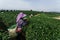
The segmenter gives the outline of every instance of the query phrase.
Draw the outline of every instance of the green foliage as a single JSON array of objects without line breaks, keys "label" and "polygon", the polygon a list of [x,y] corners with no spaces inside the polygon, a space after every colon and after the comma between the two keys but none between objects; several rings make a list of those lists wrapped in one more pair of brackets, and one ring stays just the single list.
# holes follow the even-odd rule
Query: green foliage
[{"label": "green foliage", "polygon": [[55,17],[60,16],[60,13],[55,13],[51,12],[53,13],[44,13],[48,16],[51,17]]},{"label": "green foliage", "polygon": [[[59,38],[60,38],[60,20],[53,19],[51,17],[53,17],[53,16],[58,16],[58,14],[54,14],[52,15],[52,14],[46,14],[44,12],[40,14],[40,16],[34,16],[31,18],[28,17],[29,20],[29,24],[27,25],[27,27],[25,26],[25,27],[23,27],[23,31],[26,32],[26,40],[58,40],[58,39],[60,40]],[[0,12],[0,17],[2,17],[4,22],[6,23],[10,28],[13,28],[17,26],[13,24],[16,24],[15,20],[16,21],[16,17],[18,13],[21,11],[8,11],[8,12],[4,12],[4,13],[2,13]],[[22,11],[25,13],[29,16],[30,14],[33,14],[34,15],[38,14],[38,12],[35,12],[35,11]],[[8,40],[8,33],[6,34],[5,32],[4,35],[0,35],[0,37],[3,37],[3,39]],[[0,34],[3,34],[2,32]],[[6,35],[4,36],[4,35]],[[12,25],[13,25],[13,26]],[[7,38],[6,37],[7,37]]]},{"label": "green foliage", "polygon": [[[0,11],[0,17],[2,17],[4,22],[8,25],[6,26],[12,26],[10,25],[16,24],[16,17],[20,11],[7,11],[9,12],[5,11],[4,13],[4,10],[2,14]],[[28,15],[33,14],[35,15],[37,12],[33,11],[23,11],[24,13]]]},{"label": "green foliage", "polygon": [[3,40],[9,40],[9,36],[8,32],[4,31],[5,30],[0,30],[0,39]]},{"label": "green foliage", "polygon": [[30,23],[26,29],[26,40],[58,40],[58,39],[60,36],[60,21],[58,20],[56,20],[46,17],[46,15],[39,15],[41,16],[31,18],[30,21]]}]

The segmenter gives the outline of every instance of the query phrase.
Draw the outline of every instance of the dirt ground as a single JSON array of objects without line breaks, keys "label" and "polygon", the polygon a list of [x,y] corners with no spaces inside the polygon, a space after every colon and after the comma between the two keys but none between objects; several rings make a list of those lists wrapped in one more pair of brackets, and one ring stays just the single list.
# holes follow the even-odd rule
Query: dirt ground
[{"label": "dirt ground", "polygon": [[56,19],[60,20],[60,16],[56,17],[54,17],[52,18]]}]

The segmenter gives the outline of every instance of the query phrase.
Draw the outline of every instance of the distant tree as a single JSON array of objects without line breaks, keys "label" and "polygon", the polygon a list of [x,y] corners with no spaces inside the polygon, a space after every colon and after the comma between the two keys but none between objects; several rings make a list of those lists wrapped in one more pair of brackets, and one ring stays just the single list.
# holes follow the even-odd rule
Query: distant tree
[{"label": "distant tree", "polygon": [[1,13],[1,9],[0,11]]},{"label": "distant tree", "polygon": [[15,12],[17,10],[12,10]]},{"label": "distant tree", "polygon": [[6,10],[7,13],[9,10]]},{"label": "distant tree", "polygon": [[31,9],[30,11],[32,11]]},{"label": "distant tree", "polygon": [[0,11],[3,12],[5,10],[1,9]]},{"label": "distant tree", "polygon": [[11,10],[10,10],[11,12],[13,11]]}]

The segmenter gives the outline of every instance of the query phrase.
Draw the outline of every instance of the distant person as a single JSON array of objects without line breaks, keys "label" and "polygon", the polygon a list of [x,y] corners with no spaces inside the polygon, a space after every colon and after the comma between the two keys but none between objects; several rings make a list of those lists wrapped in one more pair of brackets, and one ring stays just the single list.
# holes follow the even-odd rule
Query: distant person
[{"label": "distant person", "polygon": [[17,32],[17,37],[18,39],[16,40],[20,40],[20,34],[22,31],[22,27],[26,25],[27,23],[27,18],[24,17],[28,16],[22,12],[20,12],[17,16],[16,20],[17,19],[16,21],[17,25],[16,34]]},{"label": "distant person", "polygon": [[33,15],[34,14],[30,14],[29,18],[30,16],[30,19]]}]

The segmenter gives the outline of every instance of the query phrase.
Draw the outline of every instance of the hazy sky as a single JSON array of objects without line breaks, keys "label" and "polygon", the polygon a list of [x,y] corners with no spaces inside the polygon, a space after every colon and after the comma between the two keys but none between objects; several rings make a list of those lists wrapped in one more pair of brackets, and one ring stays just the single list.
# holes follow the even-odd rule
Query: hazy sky
[{"label": "hazy sky", "polygon": [[60,0],[0,0],[0,9],[13,9],[26,10],[31,10],[29,9],[40,11],[59,11],[60,13]]}]

